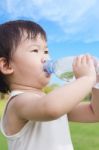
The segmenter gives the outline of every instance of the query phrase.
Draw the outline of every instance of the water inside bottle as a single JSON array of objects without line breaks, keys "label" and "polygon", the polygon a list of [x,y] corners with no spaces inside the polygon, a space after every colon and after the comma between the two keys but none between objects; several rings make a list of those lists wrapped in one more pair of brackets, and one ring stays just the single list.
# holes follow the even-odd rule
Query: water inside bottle
[{"label": "water inside bottle", "polygon": [[[65,72],[63,69],[63,73],[59,73],[58,76],[58,77],[68,83],[74,81],[75,80],[75,76],[72,70],[72,64],[74,57],[70,56],[71,57],[67,57],[67,59],[64,58],[63,62],[64,60],[64,64],[66,67]],[[98,80],[95,85],[94,88],[95,88],[99,89],[99,59],[95,57],[93,57],[95,67]]]},{"label": "water inside bottle", "polygon": [[[72,64],[75,57],[76,56],[71,56],[67,57],[64,57],[60,59],[59,60],[54,62],[54,66],[53,67],[53,61],[51,61],[52,63],[46,63],[44,64],[44,68],[43,68],[45,72],[49,73],[47,74],[55,73],[57,77],[63,80],[68,83],[73,81],[75,80],[75,76],[73,72]],[[99,76],[99,59],[95,57],[93,57],[94,63],[96,70],[97,76]],[[97,80],[96,85],[94,87],[99,89],[99,80]]]},{"label": "water inside bottle", "polygon": [[[74,79],[74,75],[72,67],[72,65],[74,57],[72,56],[68,57],[66,57],[65,59],[65,57],[61,59],[60,58],[60,62],[59,60],[57,65],[56,63],[55,69],[56,67],[57,73],[56,74],[58,78],[59,78],[65,81],[66,82],[70,82]],[[61,69],[58,69],[59,68]]]},{"label": "water inside bottle", "polygon": [[71,82],[72,81],[74,77],[74,73],[71,71],[67,71],[63,73],[58,76],[59,78],[67,82]]}]

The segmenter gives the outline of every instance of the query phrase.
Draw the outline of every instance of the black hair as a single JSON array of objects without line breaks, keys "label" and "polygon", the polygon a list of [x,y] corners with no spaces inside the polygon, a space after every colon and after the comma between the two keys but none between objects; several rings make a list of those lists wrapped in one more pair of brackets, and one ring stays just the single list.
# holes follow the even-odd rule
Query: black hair
[{"label": "black hair", "polygon": [[[45,40],[47,40],[45,31],[44,30],[40,25],[32,21],[24,20],[14,20],[16,21],[11,21],[1,24],[0,25],[0,58],[2,57],[6,59],[6,60],[8,64],[10,60],[13,52],[17,47],[19,44],[21,40],[24,33],[24,30],[27,34],[27,38],[33,38],[35,39],[39,33]],[[1,72],[0,73],[0,92],[4,93],[8,93],[10,90],[9,86],[6,81],[5,79],[5,75]]]}]

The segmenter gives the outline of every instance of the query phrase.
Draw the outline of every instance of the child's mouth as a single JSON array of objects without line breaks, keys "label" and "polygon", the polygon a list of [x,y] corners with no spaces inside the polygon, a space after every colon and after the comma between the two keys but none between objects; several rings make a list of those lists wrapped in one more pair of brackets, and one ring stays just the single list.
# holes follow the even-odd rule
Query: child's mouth
[{"label": "child's mouth", "polygon": [[51,74],[50,74],[45,71],[44,71],[47,78],[51,77]]},{"label": "child's mouth", "polygon": [[50,78],[51,76],[51,74],[50,74],[45,70],[43,68],[43,72],[44,71],[47,78]]}]

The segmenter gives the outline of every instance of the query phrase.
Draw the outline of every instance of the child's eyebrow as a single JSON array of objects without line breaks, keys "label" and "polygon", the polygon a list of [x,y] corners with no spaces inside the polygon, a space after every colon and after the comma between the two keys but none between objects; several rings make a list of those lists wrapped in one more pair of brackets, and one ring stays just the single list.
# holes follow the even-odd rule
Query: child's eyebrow
[{"label": "child's eyebrow", "polygon": [[[28,47],[31,47],[36,46],[40,48],[42,47],[44,46],[42,46],[38,44],[33,44]],[[46,45],[45,44],[44,48],[47,48],[48,50],[48,46]]]}]

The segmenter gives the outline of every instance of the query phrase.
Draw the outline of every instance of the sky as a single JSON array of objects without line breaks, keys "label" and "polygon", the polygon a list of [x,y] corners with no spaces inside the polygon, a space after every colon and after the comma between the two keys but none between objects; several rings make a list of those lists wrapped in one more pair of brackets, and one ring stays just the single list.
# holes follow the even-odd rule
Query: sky
[{"label": "sky", "polygon": [[47,34],[49,51],[52,58],[55,59],[61,58],[61,57],[84,54],[88,53],[97,57],[99,57],[99,1],[97,0],[46,0],[0,0],[0,24],[10,20],[23,19],[31,20],[36,22],[40,24],[45,30]]}]

